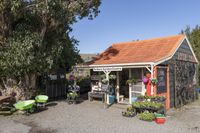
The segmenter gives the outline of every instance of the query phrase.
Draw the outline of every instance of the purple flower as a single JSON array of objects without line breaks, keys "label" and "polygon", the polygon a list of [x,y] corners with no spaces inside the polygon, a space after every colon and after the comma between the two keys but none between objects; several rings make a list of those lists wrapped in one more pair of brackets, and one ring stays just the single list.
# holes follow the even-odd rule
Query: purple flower
[{"label": "purple flower", "polygon": [[149,78],[145,77],[142,78],[143,83],[147,84],[149,82]]},{"label": "purple flower", "polygon": [[74,81],[75,80],[75,76],[74,75],[70,75],[69,78],[70,81]]}]

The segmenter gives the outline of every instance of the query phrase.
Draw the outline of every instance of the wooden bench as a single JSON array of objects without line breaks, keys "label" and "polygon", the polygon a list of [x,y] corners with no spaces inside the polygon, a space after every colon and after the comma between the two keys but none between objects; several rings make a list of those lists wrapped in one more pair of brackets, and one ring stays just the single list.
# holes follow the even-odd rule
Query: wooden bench
[{"label": "wooden bench", "polygon": [[88,97],[89,101],[91,101],[95,98],[100,99],[102,99],[102,102],[106,101],[105,100],[105,92],[101,91],[94,91],[92,92],[88,92]]}]

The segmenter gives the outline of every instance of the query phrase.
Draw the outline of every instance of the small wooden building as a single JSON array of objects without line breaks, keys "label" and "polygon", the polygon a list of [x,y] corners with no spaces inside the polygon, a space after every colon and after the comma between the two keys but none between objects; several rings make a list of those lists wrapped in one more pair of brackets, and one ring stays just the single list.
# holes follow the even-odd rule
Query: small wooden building
[{"label": "small wooden building", "polygon": [[[156,85],[150,84],[150,95],[160,95],[166,97],[166,106],[168,110],[171,107],[178,107],[196,99],[197,95],[196,89],[198,84],[197,80],[198,68],[198,61],[186,36],[184,35],[178,35],[174,36],[166,37],[138,41],[114,44],[107,49],[102,53],[94,60],[93,60],[89,66],[91,69],[93,75],[97,75],[104,72],[108,80],[109,74],[114,74],[118,78],[116,79],[115,94],[118,102],[125,102],[127,99],[127,103],[131,104],[134,97],[140,95],[144,95],[148,93],[147,90],[148,86],[143,83],[141,79],[148,74],[150,74],[150,78],[155,78],[159,81]],[[136,79],[137,83],[133,85],[127,85],[126,81],[133,76]]]}]

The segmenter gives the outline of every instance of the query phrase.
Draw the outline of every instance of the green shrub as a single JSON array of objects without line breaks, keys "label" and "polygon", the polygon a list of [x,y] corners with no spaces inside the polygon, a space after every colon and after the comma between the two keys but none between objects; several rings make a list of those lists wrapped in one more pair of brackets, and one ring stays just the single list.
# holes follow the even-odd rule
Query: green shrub
[{"label": "green shrub", "polygon": [[138,113],[138,118],[141,120],[148,121],[152,121],[156,118],[155,117],[154,113],[151,113],[147,111],[144,112],[139,114]]},{"label": "green shrub", "polygon": [[71,93],[67,93],[67,97],[71,99],[74,99],[78,97],[78,94],[75,92],[69,92]]},{"label": "green shrub", "polygon": [[159,109],[164,106],[162,103],[156,102],[146,101],[138,102],[139,101],[135,102],[131,105],[134,107],[141,108],[150,108]]}]

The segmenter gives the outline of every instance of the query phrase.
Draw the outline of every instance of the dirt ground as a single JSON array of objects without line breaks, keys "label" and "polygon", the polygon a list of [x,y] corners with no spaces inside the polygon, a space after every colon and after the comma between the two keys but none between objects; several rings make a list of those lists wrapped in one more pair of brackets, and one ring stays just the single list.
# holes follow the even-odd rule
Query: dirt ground
[{"label": "dirt ground", "polygon": [[132,118],[128,118],[122,117],[121,112],[125,110],[126,106],[116,104],[107,109],[106,110],[101,102],[97,101],[90,102],[87,100],[79,104],[73,105],[69,105],[64,101],[51,102],[49,105],[47,110],[37,113],[32,114],[28,116],[24,115],[0,116],[0,133],[123,133],[146,133],[144,132],[153,133],[200,133],[200,99],[179,109],[172,109],[167,112],[167,120],[165,124],[159,125],[154,122],[147,122],[139,120],[137,117]]}]

